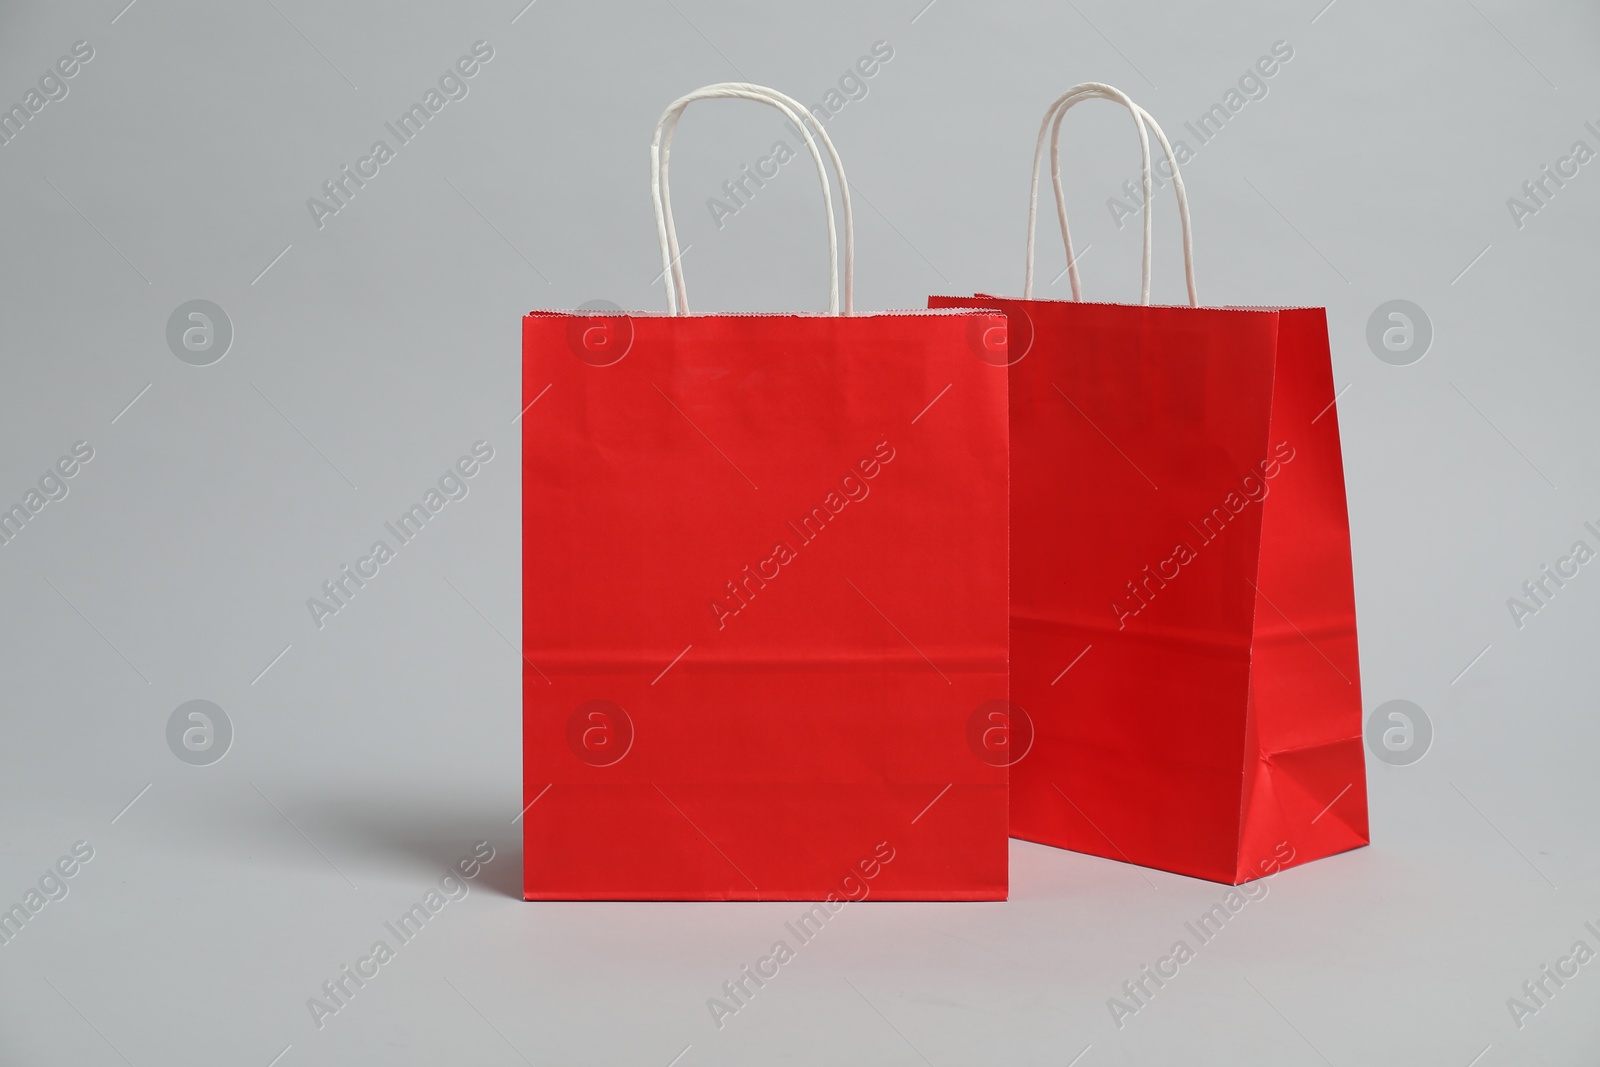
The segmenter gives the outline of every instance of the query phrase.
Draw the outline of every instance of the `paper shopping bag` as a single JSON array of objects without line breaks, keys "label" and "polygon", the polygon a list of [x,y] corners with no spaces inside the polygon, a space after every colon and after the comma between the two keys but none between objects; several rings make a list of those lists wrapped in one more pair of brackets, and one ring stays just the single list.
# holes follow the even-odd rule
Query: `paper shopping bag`
[{"label": "paper shopping bag", "polygon": [[[1012,752],[1011,831],[1015,837],[1233,884],[1369,842],[1349,526],[1324,309],[1202,308],[1195,295],[1187,201],[1171,147],[1152,119],[1117,90],[1090,82],[1061,97],[1047,114],[1038,144],[1053,125],[1052,172],[1072,276],[1073,301],[1031,300],[1032,213],[1025,299],[934,297],[929,306],[998,308],[1008,314],[1012,542],[1012,729],[1031,724],[1032,749]],[[1144,153],[1144,203],[1150,204],[1149,126],[1167,155],[1167,176],[1178,191],[1191,306],[1149,307],[1150,212],[1146,210],[1143,305],[1081,303],[1060,178],[1057,137],[1066,109],[1090,98],[1114,99],[1132,111]]]},{"label": "paper shopping bag", "polygon": [[[523,322],[525,895],[528,899],[817,900],[901,899],[1003,900],[1007,887],[1007,769],[975,758],[965,739],[974,710],[1007,698],[1007,448],[1005,375],[988,361],[1004,322],[994,311],[852,315],[848,188],[826,135],[795,101],[762,87],[722,84],[691,93],[671,105],[656,132],[654,181],[670,314],[531,312]],[[777,107],[801,130],[824,183],[833,282],[828,315],[689,315],[665,171],[677,117],[690,101],[714,97],[748,98]],[[845,211],[845,314],[840,313],[830,192],[817,141],[833,156]]]}]

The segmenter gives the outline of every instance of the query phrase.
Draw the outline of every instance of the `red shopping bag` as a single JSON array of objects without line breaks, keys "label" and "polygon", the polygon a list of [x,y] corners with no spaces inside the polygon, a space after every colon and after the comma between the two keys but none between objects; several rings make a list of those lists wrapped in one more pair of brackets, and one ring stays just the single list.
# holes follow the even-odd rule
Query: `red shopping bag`
[{"label": "red shopping bag", "polygon": [[[1005,379],[986,358],[1004,325],[995,312],[930,312],[853,316],[849,302],[851,248],[848,188],[825,133],[794,100],[755,86],[711,86],[674,102],[657,129],[657,205],[670,315],[534,312],[523,320],[525,896],[529,899],[1004,899],[1007,887],[1007,768],[976,760],[965,739],[973,710],[1007,697],[1007,504]],[[821,176],[834,254],[830,192],[816,140],[833,156],[845,210],[846,312],[840,316],[835,263],[829,315],[688,315],[665,174],[673,127],[686,104],[709,96],[753,99],[782,109],[803,135]]]},{"label": "red shopping bag", "polygon": [[1195,295],[1186,197],[1168,141],[1148,115],[1115,89],[1090,82],[1053,104],[1039,138],[1053,125],[1052,170],[1069,263],[1073,261],[1055,142],[1065,110],[1086,98],[1114,99],[1132,110],[1144,156],[1145,204],[1150,204],[1149,126],[1163,148],[1179,198],[1191,307],[1149,307],[1150,211],[1146,211],[1143,305],[1081,303],[1074,263],[1071,301],[1032,300],[1032,213],[1025,299],[934,297],[930,307],[999,307],[1009,319],[1012,553],[1012,717],[1032,724],[1032,750],[1013,752],[1011,832],[1015,837],[1233,884],[1369,842],[1350,538],[1324,309],[1200,308]]}]

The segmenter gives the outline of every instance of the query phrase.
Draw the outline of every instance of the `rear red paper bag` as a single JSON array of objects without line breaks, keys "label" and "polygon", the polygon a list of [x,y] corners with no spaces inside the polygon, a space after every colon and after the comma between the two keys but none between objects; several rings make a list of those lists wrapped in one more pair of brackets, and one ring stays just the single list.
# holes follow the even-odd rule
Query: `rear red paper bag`
[{"label": "rear red paper bag", "polygon": [[[984,297],[934,297],[929,306],[998,308],[1009,317],[1012,548],[1011,619],[1013,741],[1032,732],[1031,750],[1012,750],[1012,836],[1232,884],[1368,843],[1368,830],[1350,538],[1325,314],[1322,309],[1216,309]],[[1107,87],[1080,87],[1053,106],[1047,126],[1081,98],[1117,98],[1167,144],[1143,111]]]}]

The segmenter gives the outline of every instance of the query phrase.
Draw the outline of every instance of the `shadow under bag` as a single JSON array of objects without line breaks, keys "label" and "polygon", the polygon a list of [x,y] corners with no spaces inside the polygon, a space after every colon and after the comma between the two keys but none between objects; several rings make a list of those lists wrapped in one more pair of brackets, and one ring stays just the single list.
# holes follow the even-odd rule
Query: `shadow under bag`
[{"label": "shadow under bag", "polygon": [[[1110,86],[1086,82],[1058,99],[1045,118],[1035,158],[1024,299],[932,297],[930,307],[993,307],[1008,314],[1011,465],[1012,836],[1233,885],[1369,841],[1349,526],[1325,309],[1201,308],[1196,295],[1186,196],[1168,140],[1145,111]],[[1094,98],[1115,100],[1131,110],[1143,150],[1145,204],[1151,193],[1149,128],[1166,154],[1182,217],[1190,307],[1150,307],[1150,213],[1145,211],[1143,304],[1081,303],[1059,170],[1059,129],[1068,108]],[[1052,126],[1052,172],[1072,280],[1072,301],[1031,300],[1039,161]]]},{"label": "shadow under bag", "polygon": [[[658,224],[670,310],[667,316],[534,312],[523,320],[525,896],[530,899],[816,900],[1003,900],[1007,890],[1007,769],[978,759],[965,740],[973,710],[1007,696],[1007,450],[1005,374],[979,356],[981,337],[1004,332],[994,311],[852,315],[849,192],[831,142],[802,106],[770,89],[731,83],[687,94],[666,111],[653,147]],[[829,315],[689,315],[665,176],[673,130],[686,104],[708,97],[750,99],[779,108],[801,133],[822,178],[833,282]],[[818,142],[835,163],[845,215],[845,301],[841,316],[831,196]]]}]

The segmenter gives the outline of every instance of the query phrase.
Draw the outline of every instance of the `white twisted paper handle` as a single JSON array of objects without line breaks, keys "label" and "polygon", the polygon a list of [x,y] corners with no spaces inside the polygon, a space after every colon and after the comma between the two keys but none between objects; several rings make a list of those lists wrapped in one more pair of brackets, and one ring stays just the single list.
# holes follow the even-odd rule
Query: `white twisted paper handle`
[{"label": "white twisted paper handle", "polygon": [[1152,212],[1150,203],[1152,191],[1151,156],[1147,130],[1154,133],[1168,161],[1178,202],[1184,253],[1186,281],[1190,306],[1199,305],[1194,272],[1192,233],[1187,195],[1171,145],[1161,128],[1150,115],[1123,92],[1104,83],[1086,82],[1073,87],[1054,102],[1047,111],[1037,140],[1031,180],[1024,299],[1031,299],[1033,290],[1039,175],[1047,132],[1051,137],[1052,178],[1060,225],[1066,251],[1073,300],[1082,300],[1081,286],[1068,223],[1060,163],[1060,130],[1067,111],[1087,99],[1105,99],[1124,105],[1133,117],[1140,142],[1143,207],[1143,242],[1141,303],[1148,306],[1151,296]]},{"label": "white twisted paper handle", "polygon": [[798,101],[772,88],[748,83],[716,83],[684,95],[670,104],[657,124],[651,144],[652,193],[670,315],[689,315],[689,311],[678,240],[670,202],[669,167],[671,144],[679,119],[688,105],[696,100],[726,98],[751,100],[771,106],[785,114],[804,139],[818,172],[827,222],[830,275],[829,315],[840,315],[840,292],[837,231],[829,179],[816,140],[820,139],[829,156],[840,184],[844,227],[844,315],[853,314],[854,246],[853,221],[849,188],[837,150],[817,119]]}]

